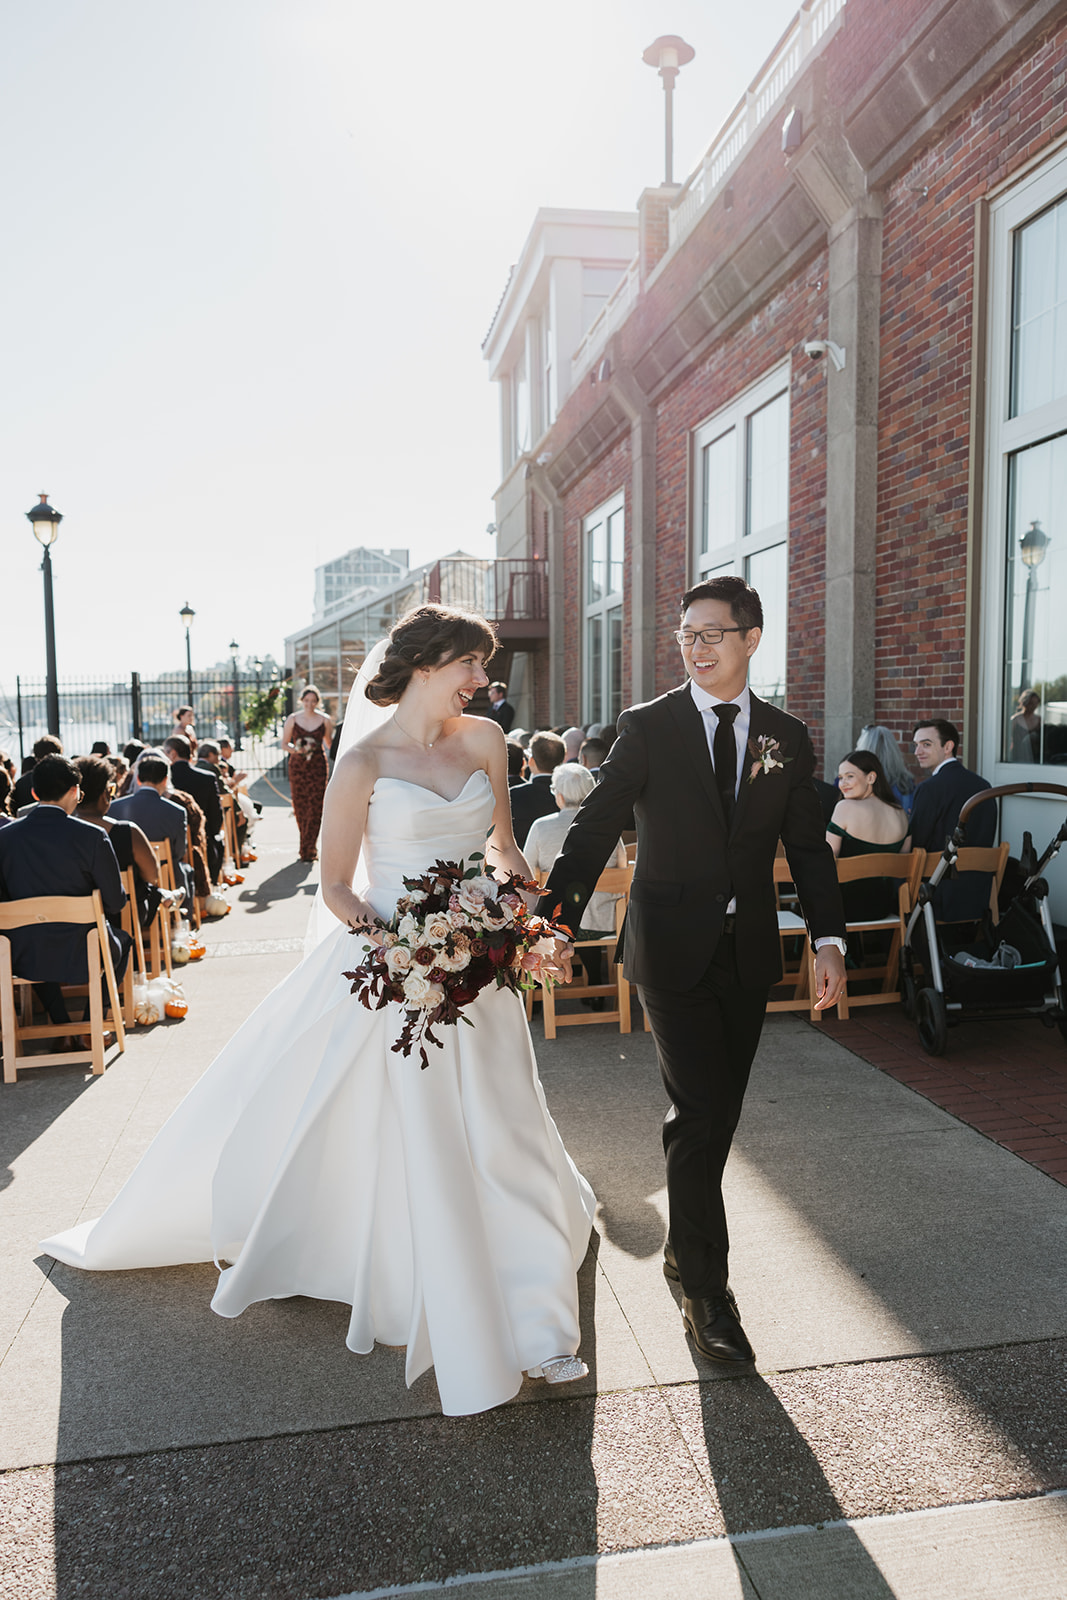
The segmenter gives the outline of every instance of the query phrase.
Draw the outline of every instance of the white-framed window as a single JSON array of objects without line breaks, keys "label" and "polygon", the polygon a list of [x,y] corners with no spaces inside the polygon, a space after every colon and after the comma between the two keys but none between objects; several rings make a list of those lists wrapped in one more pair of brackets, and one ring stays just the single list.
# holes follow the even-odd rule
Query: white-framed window
[{"label": "white-framed window", "polygon": [[624,495],[619,493],[585,518],[582,525],[583,647],[583,723],[614,723],[623,709],[622,656],[623,623]]},{"label": "white-framed window", "polygon": [[1067,766],[1067,634],[1061,622],[1067,611],[1067,150],[1062,152],[991,204],[990,216],[989,332],[982,588],[983,638],[980,703],[981,770],[995,783],[1017,782],[1030,769]]},{"label": "white-framed window", "polygon": [[750,682],[755,693],[780,707],[785,705],[788,604],[789,424],[789,364],[774,370],[698,427],[692,435],[692,565],[695,581],[717,575],[738,574],[759,591],[766,619],[761,644],[751,663]]}]

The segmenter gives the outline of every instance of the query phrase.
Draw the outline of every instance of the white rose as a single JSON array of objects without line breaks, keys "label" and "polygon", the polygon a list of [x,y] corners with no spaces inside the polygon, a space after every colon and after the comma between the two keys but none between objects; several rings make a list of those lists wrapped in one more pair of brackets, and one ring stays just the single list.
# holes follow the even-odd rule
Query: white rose
[{"label": "white rose", "polygon": [[436,946],[443,944],[449,936],[452,930],[448,918],[442,915],[437,915],[429,918],[424,929],[424,941]]},{"label": "white rose", "polygon": [[[431,983],[420,970],[409,974],[404,980],[403,989],[405,999],[410,1005],[420,1009],[432,1008],[440,997],[441,992],[438,985]],[[437,999],[431,997],[436,991]]]},{"label": "white rose", "polygon": [[470,963],[470,955],[469,946],[465,948],[457,946],[451,954],[445,949],[441,949],[438,954],[437,965],[446,972],[460,972]]},{"label": "white rose", "polygon": [[397,930],[397,938],[404,940],[413,940],[418,932],[418,923],[414,916],[409,913],[401,917]]},{"label": "white rose", "polygon": [[405,975],[410,971],[412,963],[411,951],[405,945],[396,945],[387,951],[385,957],[385,963],[390,976],[394,980]]}]

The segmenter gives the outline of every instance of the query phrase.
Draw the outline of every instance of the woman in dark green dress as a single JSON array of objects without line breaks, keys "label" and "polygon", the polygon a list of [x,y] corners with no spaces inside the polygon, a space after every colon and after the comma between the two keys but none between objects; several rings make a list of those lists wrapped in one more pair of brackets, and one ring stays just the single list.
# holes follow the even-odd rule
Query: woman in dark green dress
[{"label": "woman in dark green dress", "polygon": [[[867,854],[901,852],[908,834],[908,820],[905,812],[892,793],[878,758],[872,752],[856,750],[849,753],[838,766],[838,783],[842,798],[835,807],[827,829],[827,840],[835,854],[842,858]],[[841,885],[847,921],[869,921],[892,915],[897,910],[897,880],[879,878]]]}]

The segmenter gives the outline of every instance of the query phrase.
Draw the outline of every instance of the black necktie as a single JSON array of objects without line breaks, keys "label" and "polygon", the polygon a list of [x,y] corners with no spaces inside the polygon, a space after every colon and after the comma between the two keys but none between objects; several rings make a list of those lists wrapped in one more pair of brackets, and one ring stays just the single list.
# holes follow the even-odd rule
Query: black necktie
[{"label": "black necktie", "polygon": [[729,703],[715,705],[713,709],[718,719],[713,742],[713,758],[716,782],[721,797],[726,821],[729,826],[734,812],[737,765],[736,746],[733,724],[740,710],[738,705]]}]

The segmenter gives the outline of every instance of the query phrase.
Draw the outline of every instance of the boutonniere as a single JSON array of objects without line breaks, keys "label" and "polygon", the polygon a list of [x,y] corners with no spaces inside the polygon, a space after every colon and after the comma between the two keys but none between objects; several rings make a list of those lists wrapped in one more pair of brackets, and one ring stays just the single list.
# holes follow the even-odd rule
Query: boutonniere
[{"label": "boutonniere", "polygon": [[756,738],[749,738],[748,749],[753,758],[747,781],[752,784],[761,773],[769,774],[776,769],[781,769],[794,758],[782,755],[779,741],[767,735],[761,735]]}]

